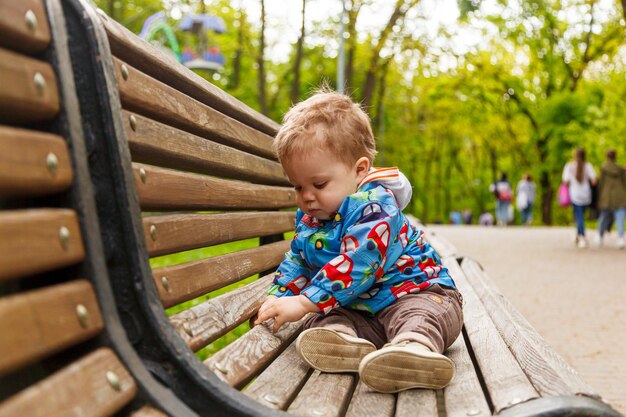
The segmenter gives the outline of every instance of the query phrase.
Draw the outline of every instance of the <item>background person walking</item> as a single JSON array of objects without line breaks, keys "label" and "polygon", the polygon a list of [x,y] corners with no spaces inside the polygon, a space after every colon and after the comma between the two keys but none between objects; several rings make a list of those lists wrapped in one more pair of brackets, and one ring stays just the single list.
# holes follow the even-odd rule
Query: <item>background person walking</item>
[{"label": "background person walking", "polygon": [[496,196],[496,221],[498,225],[504,226],[508,224],[509,220],[509,207],[513,196],[513,192],[510,184],[507,179],[507,175],[504,171],[499,179],[494,183],[490,184],[489,190]]},{"label": "background person walking", "polygon": [[625,245],[624,238],[624,220],[626,216],[626,175],[623,168],[616,163],[616,151],[613,148],[606,153],[606,160],[600,168],[599,189],[599,197],[598,206],[600,210],[599,225],[598,231],[599,235],[599,245],[602,246],[604,233],[608,230],[609,219],[613,216],[616,225],[618,236],[618,240],[617,244],[618,248],[623,249]]},{"label": "background person walking", "polygon": [[579,248],[583,248],[587,247],[587,241],[585,235],[585,231],[584,216],[586,208],[591,204],[592,198],[592,194],[591,185],[596,185],[596,176],[594,168],[590,163],[586,161],[586,154],[584,148],[576,148],[574,155],[574,160],[566,163],[562,175],[562,179],[568,186],[577,228],[576,244]]},{"label": "background person walking", "polygon": [[532,220],[532,211],[535,199],[536,192],[536,188],[529,173],[525,173],[522,178],[518,183],[516,189],[516,203],[521,216],[521,222],[523,225],[530,224]]}]

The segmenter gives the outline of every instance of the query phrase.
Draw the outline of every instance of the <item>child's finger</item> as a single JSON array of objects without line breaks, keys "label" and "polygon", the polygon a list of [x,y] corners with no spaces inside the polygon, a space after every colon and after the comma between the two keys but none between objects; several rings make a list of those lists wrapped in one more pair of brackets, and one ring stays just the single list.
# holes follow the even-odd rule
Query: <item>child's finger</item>
[{"label": "child's finger", "polygon": [[282,316],[276,316],[275,319],[272,331],[273,333],[277,333],[280,328],[284,322],[284,320],[280,317]]},{"label": "child's finger", "polygon": [[259,313],[258,317],[255,323],[256,324],[262,323],[263,322],[273,317],[274,316],[273,309],[270,305],[265,311]]}]

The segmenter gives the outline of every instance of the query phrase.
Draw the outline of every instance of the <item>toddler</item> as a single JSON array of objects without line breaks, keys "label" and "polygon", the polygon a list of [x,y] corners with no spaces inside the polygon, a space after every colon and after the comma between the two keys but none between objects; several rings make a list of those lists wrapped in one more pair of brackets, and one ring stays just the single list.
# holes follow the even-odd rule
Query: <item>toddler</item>
[{"label": "toddler", "polygon": [[462,324],[462,300],[451,277],[432,248],[423,241],[423,233],[411,226],[401,211],[411,199],[411,187],[407,179],[395,168],[371,168],[376,151],[368,115],[348,97],[331,91],[322,90],[307,100],[296,105],[287,113],[275,140],[278,157],[296,193],[297,206],[296,229],[290,250],[276,272],[274,282],[259,312],[255,324],[274,318],[274,332],[284,323],[297,321],[310,312],[319,312],[305,320],[304,329],[296,341],[296,349],[303,359],[314,368],[326,372],[358,372],[362,381],[376,391],[389,393],[414,388],[442,388],[450,382],[454,373],[454,363],[441,353],[459,336]]}]

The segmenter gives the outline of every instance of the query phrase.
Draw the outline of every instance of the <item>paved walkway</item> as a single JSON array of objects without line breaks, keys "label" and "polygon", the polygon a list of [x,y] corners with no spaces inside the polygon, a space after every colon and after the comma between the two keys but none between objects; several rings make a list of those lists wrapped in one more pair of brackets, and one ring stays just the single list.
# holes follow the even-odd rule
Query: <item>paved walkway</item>
[{"label": "paved walkway", "polygon": [[616,233],[608,237],[602,249],[593,244],[594,231],[588,233],[592,239],[591,247],[582,250],[575,248],[573,241],[575,233],[573,228],[519,227],[500,228],[473,226],[445,226],[429,225],[429,229],[453,243],[462,255],[469,256],[479,261],[503,294],[511,301],[555,350],[560,353],[603,398],[622,414],[626,414],[626,250],[615,249]]}]

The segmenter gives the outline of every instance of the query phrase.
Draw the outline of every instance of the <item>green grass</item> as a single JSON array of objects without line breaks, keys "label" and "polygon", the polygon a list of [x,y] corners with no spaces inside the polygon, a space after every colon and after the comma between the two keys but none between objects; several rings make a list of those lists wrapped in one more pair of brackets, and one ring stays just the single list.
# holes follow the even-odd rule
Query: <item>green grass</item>
[{"label": "green grass", "polygon": [[[169,255],[157,257],[150,259],[150,267],[157,268],[175,265],[226,254],[229,253],[253,248],[259,246],[259,238],[255,238],[209,247],[191,250]],[[211,299],[247,284],[257,279],[259,274],[256,274],[243,280],[167,309],[166,314],[170,316],[181,311],[186,310],[207,300]],[[249,331],[250,327],[247,321],[246,321],[222,337],[195,353],[200,360],[205,360]]]}]

